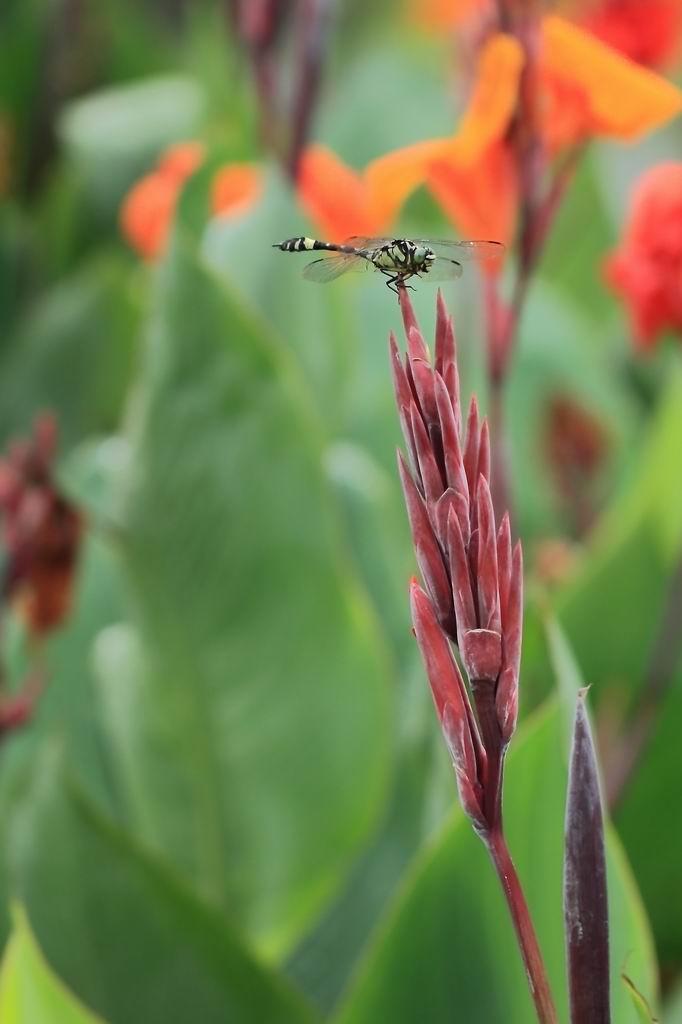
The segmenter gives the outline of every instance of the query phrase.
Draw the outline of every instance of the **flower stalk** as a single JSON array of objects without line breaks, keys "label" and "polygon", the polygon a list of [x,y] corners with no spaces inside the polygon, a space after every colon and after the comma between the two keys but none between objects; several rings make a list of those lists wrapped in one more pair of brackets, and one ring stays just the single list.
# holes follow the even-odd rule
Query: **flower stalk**
[{"label": "flower stalk", "polygon": [[398,293],[408,346],[404,363],[393,335],[390,340],[390,355],[398,410],[410,461],[398,452],[398,464],[418,563],[425,588],[412,580],[410,597],[414,631],[422,653],[438,718],[454,767],[461,805],[487,848],[500,879],[517,934],[538,1018],[544,1024],[554,1024],[556,1015],[544,965],[523,892],[507,847],[503,832],[502,797],[505,754],[517,721],[523,604],[523,568],[520,542],[513,545],[509,516],[505,513],[497,526],[490,488],[491,450],[488,420],[480,418],[475,395],[463,424],[453,324],[439,292],[433,362],[415,318],[406,288]]}]

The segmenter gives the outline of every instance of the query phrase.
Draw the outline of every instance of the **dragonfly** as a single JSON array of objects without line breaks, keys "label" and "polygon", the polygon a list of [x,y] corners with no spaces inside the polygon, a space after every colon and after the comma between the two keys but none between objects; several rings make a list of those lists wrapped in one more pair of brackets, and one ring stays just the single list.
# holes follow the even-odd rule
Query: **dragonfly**
[{"label": "dragonfly", "polygon": [[406,283],[412,278],[426,277],[432,281],[444,281],[461,277],[464,261],[487,261],[499,259],[505,250],[502,243],[494,241],[462,240],[402,239],[383,237],[352,236],[340,245],[302,236],[276,243],[272,246],[285,252],[322,251],[325,255],[308,264],[303,271],[304,278],[319,283],[327,283],[348,272],[363,272],[374,270],[385,276],[387,286],[398,295],[400,287],[412,287]]}]

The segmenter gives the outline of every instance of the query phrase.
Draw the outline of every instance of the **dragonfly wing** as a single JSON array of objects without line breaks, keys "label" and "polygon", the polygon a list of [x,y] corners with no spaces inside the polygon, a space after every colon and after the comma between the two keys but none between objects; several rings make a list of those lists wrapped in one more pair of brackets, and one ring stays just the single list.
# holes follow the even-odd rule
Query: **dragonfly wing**
[{"label": "dragonfly wing", "polygon": [[454,240],[414,239],[415,244],[422,245],[431,249],[436,255],[443,254],[450,258],[455,258],[459,261],[484,261],[500,259],[506,250],[503,244],[495,241],[471,240]]},{"label": "dragonfly wing", "polygon": [[431,266],[427,273],[419,276],[424,280],[437,282],[451,280],[461,277],[464,269],[459,261],[443,257],[438,257]]},{"label": "dragonfly wing", "polygon": [[346,239],[343,244],[351,246],[357,249],[370,250],[374,250],[388,244],[390,244],[394,241],[394,237],[353,236]]},{"label": "dragonfly wing", "polygon": [[334,280],[343,274],[349,272],[365,272],[374,266],[361,255],[330,252],[328,256],[316,260],[306,266],[303,271],[303,276],[308,280],[320,283],[326,283]]}]

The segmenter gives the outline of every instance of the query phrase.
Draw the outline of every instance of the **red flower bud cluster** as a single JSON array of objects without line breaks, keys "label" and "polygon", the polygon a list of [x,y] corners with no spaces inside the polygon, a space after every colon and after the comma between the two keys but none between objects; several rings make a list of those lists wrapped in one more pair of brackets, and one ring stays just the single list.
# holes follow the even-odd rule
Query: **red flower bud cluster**
[{"label": "red flower bud cluster", "polygon": [[[36,421],[33,438],[14,442],[6,456],[0,460],[0,517],[2,525],[3,560],[4,564],[0,594],[2,606],[17,601],[32,641],[32,651],[36,653],[36,645],[45,634],[62,623],[70,608],[73,578],[82,531],[81,515],[59,492],[54,482],[53,467],[57,434],[56,422],[51,415],[43,415]],[[29,719],[42,689],[42,670],[39,664],[30,671],[21,689],[11,695],[0,692],[0,735],[18,727]]]},{"label": "red flower bud cluster", "polygon": [[0,515],[2,519],[2,539],[5,552],[5,568],[2,584],[2,602],[20,598],[28,628],[35,635],[40,635],[59,625],[69,612],[72,580],[81,534],[81,517],[77,510],[58,493],[53,476],[53,463],[56,445],[56,424],[52,416],[44,415],[36,421],[33,439],[15,441],[5,458],[0,459]]},{"label": "red flower bud cluster", "polygon": [[[516,725],[522,625],[522,556],[520,544],[512,548],[509,518],[506,513],[497,529],[490,491],[490,444],[487,420],[480,421],[476,399],[472,398],[463,434],[454,330],[440,293],[437,304],[435,355],[432,361],[404,288],[399,295],[409,350],[403,363],[394,336],[390,343],[395,392],[411,468],[399,452],[399,467],[418,564],[427,590],[412,582],[411,598],[414,629],[424,659],[438,716],[453,760],[462,805],[478,830],[486,833],[499,825],[503,755]],[[469,682],[467,688],[450,644],[456,645]]]}]

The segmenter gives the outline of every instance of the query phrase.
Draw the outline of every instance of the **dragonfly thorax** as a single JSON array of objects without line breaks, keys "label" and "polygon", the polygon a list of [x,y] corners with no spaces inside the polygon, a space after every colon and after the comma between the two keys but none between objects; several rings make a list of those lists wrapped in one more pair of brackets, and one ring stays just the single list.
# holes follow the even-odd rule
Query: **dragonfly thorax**
[{"label": "dragonfly thorax", "polygon": [[372,253],[371,260],[377,268],[397,272],[426,272],[435,260],[435,253],[429,248],[404,239],[395,239],[389,244],[383,245]]}]

